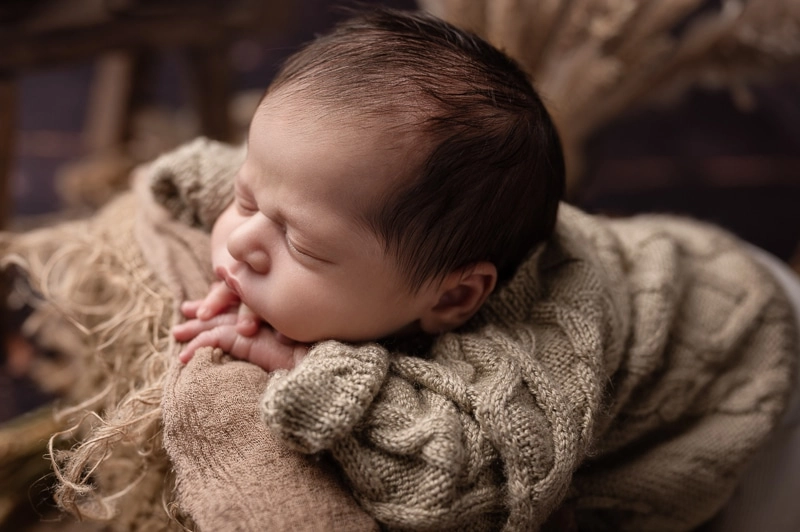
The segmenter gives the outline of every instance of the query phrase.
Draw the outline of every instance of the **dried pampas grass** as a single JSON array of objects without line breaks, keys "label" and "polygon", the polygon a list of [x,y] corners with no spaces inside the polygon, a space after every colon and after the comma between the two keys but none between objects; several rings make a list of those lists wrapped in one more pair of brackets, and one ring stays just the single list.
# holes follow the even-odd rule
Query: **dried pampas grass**
[{"label": "dried pampas grass", "polygon": [[568,187],[574,191],[581,172],[581,148],[591,134],[624,112],[655,101],[673,100],[694,84],[730,88],[736,102],[743,107],[754,105],[748,87],[753,81],[775,73],[787,65],[800,66],[800,2],[793,0],[722,0],[718,2],[698,0],[419,0],[420,6],[440,17],[480,34],[515,58],[532,74],[535,84],[550,108],[562,136],[568,163]]}]

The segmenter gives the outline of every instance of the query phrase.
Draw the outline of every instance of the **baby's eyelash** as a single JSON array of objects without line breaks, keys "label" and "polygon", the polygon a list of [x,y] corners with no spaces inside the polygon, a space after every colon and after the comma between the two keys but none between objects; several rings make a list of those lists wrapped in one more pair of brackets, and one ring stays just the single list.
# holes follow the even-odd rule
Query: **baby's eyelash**
[{"label": "baby's eyelash", "polygon": [[295,252],[299,254],[313,258],[311,255],[303,251],[296,246],[287,235],[286,240],[287,244],[290,249]]},{"label": "baby's eyelash", "polygon": [[286,239],[287,245],[293,253],[295,253],[322,263],[329,263],[329,261],[318,257],[302,249],[297,247],[287,236]]}]

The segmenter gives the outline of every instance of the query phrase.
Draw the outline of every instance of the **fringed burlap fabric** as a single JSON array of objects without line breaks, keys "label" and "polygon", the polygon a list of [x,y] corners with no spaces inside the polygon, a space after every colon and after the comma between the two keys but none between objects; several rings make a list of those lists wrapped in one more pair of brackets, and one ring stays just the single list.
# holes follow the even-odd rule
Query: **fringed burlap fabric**
[{"label": "fringed burlap fabric", "polygon": [[590,530],[689,530],[717,512],[733,488],[740,469],[769,434],[785,405],[793,378],[796,340],[787,303],[769,278],[728,234],[700,224],[660,216],[615,222],[562,206],[555,237],[521,266],[516,276],[492,296],[480,313],[463,331],[440,336],[429,350],[411,356],[379,344],[349,345],[331,341],[315,345],[299,367],[267,377],[260,369],[203,349],[185,368],[176,363],[169,333],[178,300],[203,294],[210,279],[207,235],[179,220],[208,228],[230,195],[230,180],[242,152],[199,140],[151,165],[135,193],[122,197],[92,219],[28,235],[2,237],[4,260],[23,265],[44,297],[41,312],[67,317],[81,332],[73,337],[80,373],[71,397],[88,401],[68,413],[92,412],[80,446],[58,455],[61,504],[83,514],[111,518],[129,529],[151,530],[173,526],[162,506],[183,522],[204,530],[288,529],[357,530],[375,526],[340,488],[330,471],[286,450],[281,443],[310,454],[328,450],[337,460],[361,506],[389,528],[536,530],[556,508],[566,509],[574,524]]},{"label": "fringed burlap fabric", "polygon": [[[29,331],[64,356],[63,367],[72,377],[63,391],[65,406],[60,415],[76,424],[66,434],[80,438],[77,446],[54,454],[54,466],[59,481],[55,498],[63,508],[84,519],[108,520],[111,530],[142,531],[195,529],[203,531],[245,530],[376,530],[375,521],[359,508],[336,474],[326,462],[297,454],[279,443],[260,420],[258,402],[269,376],[260,369],[206,349],[199,351],[190,366],[179,365],[169,328],[180,318],[176,305],[184,299],[204,296],[211,278],[207,229],[232,196],[232,179],[244,151],[199,139],[143,168],[134,181],[134,191],[117,198],[92,218],[20,235],[3,234],[0,238],[3,263],[21,266],[37,294],[37,309],[28,325]],[[176,204],[188,216],[174,218]]]}]

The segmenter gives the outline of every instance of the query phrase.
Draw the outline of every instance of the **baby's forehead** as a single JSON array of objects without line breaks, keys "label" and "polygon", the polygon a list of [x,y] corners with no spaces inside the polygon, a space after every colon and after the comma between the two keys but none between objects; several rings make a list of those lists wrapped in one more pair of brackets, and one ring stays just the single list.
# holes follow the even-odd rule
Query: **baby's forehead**
[{"label": "baby's forehead", "polygon": [[405,186],[418,174],[427,154],[422,134],[402,116],[380,116],[356,112],[348,107],[340,107],[328,102],[322,103],[293,94],[276,94],[265,97],[257,109],[252,122],[248,141],[249,151],[254,152],[254,159],[268,166],[277,165],[274,169],[291,176],[301,168],[315,178],[327,181],[326,194],[338,198],[356,216],[369,217],[392,193]]},{"label": "baby's forehead", "polygon": [[[369,158],[376,165],[396,164],[395,157],[401,156],[406,166],[418,167],[429,152],[430,142],[425,132],[417,110],[402,110],[388,105],[384,110],[369,110],[352,104],[347,100],[333,101],[323,100],[298,92],[280,90],[277,94],[269,94],[260,102],[255,116],[261,115],[268,120],[254,121],[250,128],[268,123],[270,115],[279,114],[292,122],[293,127],[305,129],[309,135],[319,134],[320,130],[335,131],[341,137],[368,140],[365,145],[380,152]],[[351,153],[356,157],[364,157],[369,155],[355,146]],[[400,172],[395,175],[403,179],[409,178],[410,174]],[[391,160],[384,158],[387,154],[392,155]]]},{"label": "baby's forehead", "polygon": [[332,96],[324,92],[317,91],[314,87],[303,87],[295,88],[291,85],[266,94],[259,104],[257,112],[271,113],[279,110],[307,123],[324,123],[328,126],[361,130],[384,136],[401,136],[422,134],[424,121],[429,113],[419,104],[398,104],[396,95],[389,90],[379,98],[361,98],[344,95]]}]

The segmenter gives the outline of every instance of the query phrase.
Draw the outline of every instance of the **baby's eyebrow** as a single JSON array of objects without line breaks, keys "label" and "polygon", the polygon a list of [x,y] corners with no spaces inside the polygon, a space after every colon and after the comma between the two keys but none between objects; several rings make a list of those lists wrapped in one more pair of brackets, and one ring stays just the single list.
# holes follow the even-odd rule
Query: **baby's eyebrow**
[{"label": "baby's eyebrow", "polygon": [[309,243],[314,243],[320,240],[319,236],[310,228],[308,223],[304,223],[290,213],[287,213],[284,209],[278,208],[276,213],[279,219],[297,233],[304,239],[308,239]]}]

